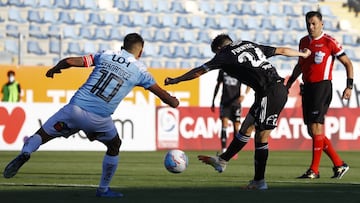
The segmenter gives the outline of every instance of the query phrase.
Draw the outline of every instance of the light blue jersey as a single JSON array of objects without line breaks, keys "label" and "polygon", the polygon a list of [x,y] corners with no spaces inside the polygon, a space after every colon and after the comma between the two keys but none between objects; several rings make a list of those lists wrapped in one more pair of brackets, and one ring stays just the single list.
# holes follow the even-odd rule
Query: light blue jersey
[{"label": "light blue jersey", "polygon": [[155,84],[155,81],[151,74],[147,71],[145,65],[139,61],[131,54],[125,50],[117,51],[112,51],[109,50],[97,53],[93,57],[91,64],[95,65],[95,67],[88,79],[79,89],[71,99],[70,103],[78,106],[85,110],[104,117],[110,116],[115,110],[124,97],[132,90],[134,86],[140,86],[146,89]]}]

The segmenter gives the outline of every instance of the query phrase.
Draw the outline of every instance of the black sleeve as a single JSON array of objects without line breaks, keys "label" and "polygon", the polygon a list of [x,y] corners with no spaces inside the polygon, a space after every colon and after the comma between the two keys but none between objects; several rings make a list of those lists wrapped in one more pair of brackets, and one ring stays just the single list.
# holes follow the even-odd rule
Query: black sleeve
[{"label": "black sleeve", "polygon": [[271,46],[262,45],[258,45],[258,46],[262,51],[267,58],[269,58],[273,56],[275,56],[276,48]]}]

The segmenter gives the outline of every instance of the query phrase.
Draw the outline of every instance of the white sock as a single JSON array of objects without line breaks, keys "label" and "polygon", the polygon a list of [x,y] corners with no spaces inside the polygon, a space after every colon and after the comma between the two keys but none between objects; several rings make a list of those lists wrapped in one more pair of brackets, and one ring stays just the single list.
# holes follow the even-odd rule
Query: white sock
[{"label": "white sock", "polygon": [[100,180],[99,189],[105,192],[108,189],[113,176],[115,174],[118,164],[119,160],[119,156],[113,156],[105,155],[103,160],[102,167],[102,175]]},{"label": "white sock", "polygon": [[28,153],[30,154],[38,149],[42,142],[42,139],[40,135],[36,134],[34,134],[34,135],[27,139],[23,146],[22,151],[20,152],[24,153]]}]

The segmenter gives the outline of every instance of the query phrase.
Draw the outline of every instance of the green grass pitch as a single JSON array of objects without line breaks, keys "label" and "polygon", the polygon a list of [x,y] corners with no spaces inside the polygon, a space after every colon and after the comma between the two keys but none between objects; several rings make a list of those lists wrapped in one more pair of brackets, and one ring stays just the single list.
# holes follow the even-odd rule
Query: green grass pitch
[{"label": "green grass pitch", "polygon": [[[269,191],[249,191],[241,189],[253,176],[253,151],[240,152],[238,160],[231,160],[225,172],[219,174],[211,167],[197,160],[197,154],[203,154],[212,155],[216,152],[186,151],[189,158],[189,165],[186,171],[180,174],[169,173],[163,166],[165,151],[151,152],[121,152],[119,166],[111,184],[114,190],[123,192],[126,197],[118,199],[107,199],[95,197],[95,192],[101,173],[101,164],[104,152],[50,152],[40,151],[33,154],[30,160],[22,167],[17,175],[11,179],[0,178],[0,203],[19,203],[26,202],[47,203],[114,202],[169,203],[212,202],[221,203],[225,202],[256,203],[279,203],[283,202],[296,203],[330,203],[335,202],[360,203],[360,152],[339,152],[342,157],[350,166],[349,172],[340,180],[331,179],[332,173],[332,165],[327,156],[323,153],[320,170],[321,179],[311,180],[300,180],[295,178],[303,173],[309,166],[311,159],[310,151],[295,152],[281,151],[270,151],[266,175]],[[18,152],[0,151],[0,170],[2,171],[8,162],[14,158]]]}]

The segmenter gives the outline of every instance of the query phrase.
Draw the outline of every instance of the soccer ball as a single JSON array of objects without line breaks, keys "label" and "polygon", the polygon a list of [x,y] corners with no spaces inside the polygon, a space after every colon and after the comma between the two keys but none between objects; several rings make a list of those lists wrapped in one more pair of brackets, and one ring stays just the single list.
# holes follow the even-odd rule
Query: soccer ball
[{"label": "soccer ball", "polygon": [[173,150],[169,150],[166,154],[164,160],[164,165],[167,170],[172,173],[180,173],[184,171],[187,168],[188,164],[188,158],[184,151],[175,149]]}]

